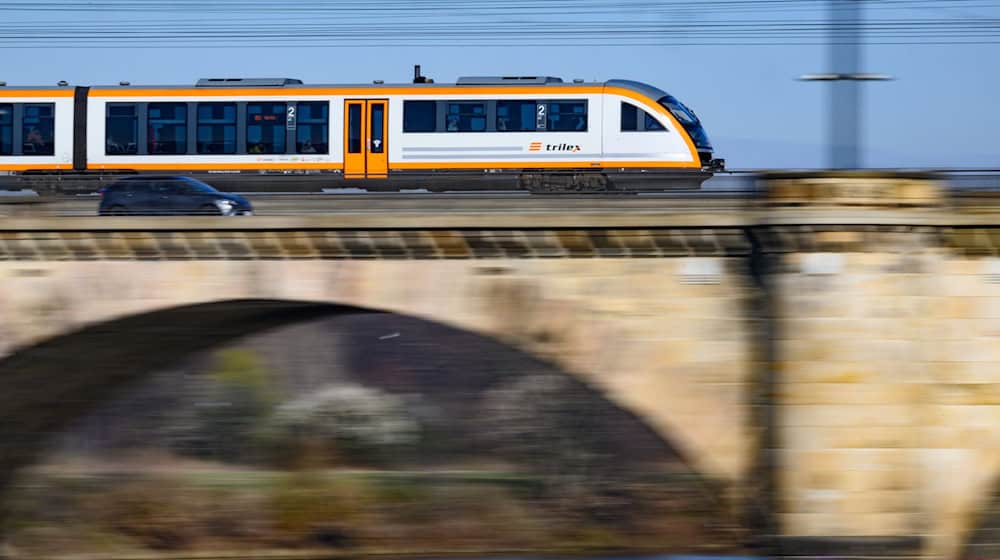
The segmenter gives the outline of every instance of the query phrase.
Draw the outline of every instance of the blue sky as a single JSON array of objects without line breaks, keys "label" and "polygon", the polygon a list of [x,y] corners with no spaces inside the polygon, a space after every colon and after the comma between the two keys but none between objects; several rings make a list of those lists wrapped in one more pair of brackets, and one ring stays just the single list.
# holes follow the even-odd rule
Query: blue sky
[{"label": "blue sky", "polygon": [[[337,5],[351,0],[320,0],[314,13],[290,10],[296,4],[250,0],[235,10],[238,0],[206,0],[186,7],[175,0],[161,13],[152,0],[110,0],[102,12],[68,0],[39,0],[33,3],[0,2],[1,33],[12,38],[0,42],[0,79],[11,85],[44,85],[66,80],[74,84],[106,84],[126,80],[136,84],[192,84],[201,77],[296,77],[311,83],[408,82],[414,64],[421,64],[425,74],[445,83],[463,75],[551,75],[592,80],[623,78],[649,82],[676,95],[700,114],[718,153],[733,168],[807,168],[827,166],[827,84],[796,81],[800,74],[826,71],[828,58],[822,35],[792,45],[680,45],[678,39],[653,35],[635,41],[623,34],[601,39],[600,24],[641,25],[663,22],[707,30],[720,23],[826,21],[826,1],[774,0],[760,2],[712,0],[719,6],[700,11],[696,2],[621,0],[619,11],[559,12],[560,6],[599,4],[604,0],[549,0],[550,12],[519,11],[517,0],[467,0],[464,11],[449,8],[449,0],[410,0],[404,12],[384,2],[371,11]],[[866,167],[954,168],[1000,166],[1000,2],[984,0],[868,0],[866,19],[940,21],[954,19],[982,21],[987,37],[974,44],[869,44],[864,47],[863,71],[893,75],[895,81],[864,84],[863,162]],[[345,26],[356,38],[280,40],[264,48],[254,36],[280,25],[284,29]],[[143,39],[153,21],[163,21],[162,32],[199,28],[238,31],[246,36],[206,45],[187,38]],[[535,40],[508,36],[515,26],[531,27],[547,20],[566,28],[596,26],[590,41],[580,32],[564,41],[557,36],[538,36],[547,46],[516,46]],[[407,39],[406,32],[434,27],[471,25],[475,38]],[[17,34],[14,24],[34,32],[54,23],[55,34],[77,24],[82,32],[74,40],[54,43]],[[135,38],[123,40],[92,30],[104,25],[113,32],[134,29],[133,22],[143,22]],[[913,33],[904,42],[956,42]],[[107,48],[80,48],[95,36]],[[899,42],[875,37],[874,42]]]}]

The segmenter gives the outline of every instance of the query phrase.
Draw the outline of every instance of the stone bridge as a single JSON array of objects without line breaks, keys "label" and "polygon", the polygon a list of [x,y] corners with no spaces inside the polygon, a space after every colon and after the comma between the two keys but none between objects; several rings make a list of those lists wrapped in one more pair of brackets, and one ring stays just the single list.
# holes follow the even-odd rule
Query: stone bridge
[{"label": "stone bridge", "polygon": [[8,218],[0,226],[0,483],[36,458],[44,438],[134,377],[170,364],[180,356],[272,327],[339,313],[389,312],[417,317],[497,338],[573,373],[646,422],[704,476],[719,482],[732,506],[742,509],[756,543],[785,556],[972,558],[1000,558],[1000,483],[1000,211],[990,200],[949,197],[934,178],[862,175],[765,177],[761,196],[676,207],[654,202],[641,212],[606,212],[596,199],[592,211],[420,215],[402,212],[225,220],[213,218]]}]

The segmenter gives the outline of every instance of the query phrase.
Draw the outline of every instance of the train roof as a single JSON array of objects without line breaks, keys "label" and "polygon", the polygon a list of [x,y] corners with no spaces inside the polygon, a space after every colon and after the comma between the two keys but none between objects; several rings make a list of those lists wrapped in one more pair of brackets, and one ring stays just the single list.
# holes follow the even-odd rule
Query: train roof
[{"label": "train roof", "polygon": [[[438,88],[475,87],[490,86],[494,87],[521,86],[570,88],[575,87],[611,86],[632,90],[654,100],[667,95],[663,90],[642,82],[631,80],[613,79],[601,82],[577,80],[567,82],[558,77],[546,76],[511,77],[507,76],[477,76],[475,77],[461,77],[452,83],[422,82],[414,83],[408,82],[386,83],[380,80],[376,80],[370,83],[352,84],[306,84],[302,80],[290,78],[211,78],[198,80],[195,85],[195,89],[247,88],[280,89],[293,90],[297,89],[350,88],[416,88],[432,90]],[[180,90],[191,89],[190,85],[149,85],[121,82],[116,85],[104,85],[88,86],[105,90],[150,89]],[[8,86],[0,81],[0,91],[74,91],[74,85],[36,86]]]},{"label": "train roof", "polygon": [[76,88],[70,85],[62,86],[32,86],[28,85],[20,86],[10,86],[0,83],[0,92],[7,91],[19,91],[30,90],[35,91],[39,90],[54,91],[72,91]]},{"label": "train roof", "polygon": [[[586,82],[582,80],[564,81],[560,78],[548,76],[532,77],[505,77],[478,76],[474,77],[460,77],[454,82],[387,82],[376,80],[366,83],[306,83],[299,79],[285,78],[217,78],[201,79],[196,82],[195,87],[208,89],[223,88],[274,88],[278,89],[317,88],[357,88],[361,87],[374,88],[434,88],[464,86],[557,86],[561,87],[574,86],[587,86],[604,85],[605,82]],[[121,83],[114,86],[93,86],[103,88],[146,88],[169,89],[190,89],[191,85],[166,85]]]}]

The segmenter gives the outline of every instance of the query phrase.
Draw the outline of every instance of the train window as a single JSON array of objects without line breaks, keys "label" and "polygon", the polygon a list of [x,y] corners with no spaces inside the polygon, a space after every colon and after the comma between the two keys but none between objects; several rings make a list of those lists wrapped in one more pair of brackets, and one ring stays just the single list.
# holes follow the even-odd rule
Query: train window
[{"label": "train window", "polygon": [[51,103],[45,104],[24,104],[23,109],[22,127],[23,139],[23,154],[27,156],[36,155],[54,155],[54,111],[55,105]]},{"label": "train window", "polygon": [[235,103],[211,102],[213,103],[199,103],[197,107],[197,154],[236,154],[237,108]]},{"label": "train window", "polygon": [[638,131],[638,108],[631,104],[626,102],[621,102],[621,131]]},{"label": "train window", "polygon": [[370,124],[369,135],[371,138],[371,143],[369,147],[371,153],[384,153],[384,103],[372,103],[370,106]]},{"label": "train window", "polygon": [[587,101],[560,101],[560,102],[548,102],[547,130],[554,131],[587,131]]},{"label": "train window", "polygon": [[286,152],[286,104],[282,102],[247,103],[247,152],[253,154],[277,154]]},{"label": "train window", "polygon": [[481,132],[486,130],[486,103],[480,102],[449,102],[447,105],[446,124],[446,131],[451,132]]},{"label": "train window", "polygon": [[13,104],[0,104],[0,155],[11,155],[13,152]]},{"label": "train window", "polygon": [[621,102],[621,131],[665,131],[666,129],[657,119],[647,112],[627,102]]},{"label": "train window", "polygon": [[666,130],[664,126],[650,114],[644,111],[643,110],[644,124],[644,130],[649,131],[662,131]]},{"label": "train window", "polygon": [[187,153],[187,103],[148,103],[148,153],[156,155],[183,154]]},{"label": "train window", "polygon": [[348,104],[348,153],[361,153],[361,137],[362,115],[362,106],[360,103]]},{"label": "train window", "polygon": [[138,154],[138,126],[137,109],[135,104],[107,104],[106,109],[106,155]]},{"label": "train window", "polygon": [[404,119],[403,132],[434,132],[436,129],[436,101],[404,101]]},{"label": "train window", "polygon": [[297,118],[296,147],[297,153],[304,154],[310,153],[323,154],[329,153],[329,146],[328,142],[329,134],[329,102],[299,102],[297,106],[298,114]]},{"label": "train window", "polygon": [[707,135],[698,118],[692,110],[687,107],[673,96],[667,95],[660,99],[658,103],[669,111],[677,120],[691,138],[696,147],[702,148],[711,151],[711,143]]},{"label": "train window", "polygon": [[687,107],[673,96],[667,95],[659,100],[658,103],[670,111],[677,120],[686,128],[689,126],[696,126],[701,124],[696,115]]},{"label": "train window", "polygon": [[497,101],[497,131],[515,131],[520,132],[536,130],[536,101],[531,101],[518,100],[516,101]]}]

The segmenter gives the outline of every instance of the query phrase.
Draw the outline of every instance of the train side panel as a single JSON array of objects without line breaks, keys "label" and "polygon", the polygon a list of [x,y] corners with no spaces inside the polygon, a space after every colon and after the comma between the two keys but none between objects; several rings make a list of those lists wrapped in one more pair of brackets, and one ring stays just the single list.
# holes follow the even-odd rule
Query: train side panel
[{"label": "train side panel", "polygon": [[[390,168],[399,171],[428,170],[490,170],[552,168],[589,168],[600,167],[602,159],[602,135],[601,96],[597,94],[582,95],[560,94],[491,94],[473,95],[401,95],[390,98],[390,126],[393,133],[390,145]],[[494,101],[543,101],[553,102],[586,103],[586,114],[577,117],[580,130],[519,132],[497,130]],[[405,101],[417,101],[422,99],[437,101],[446,100],[446,108],[453,103],[484,101],[490,109],[486,116],[488,130],[477,132],[442,131],[432,132],[403,132]]]},{"label": "train side panel", "polygon": [[[343,112],[343,98],[318,95],[295,95],[293,91],[286,91],[278,96],[172,96],[167,97],[103,96],[91,96],[88,100],[88,170],[222,171],[243,170],[321,170],[326,171],[341,170],[343,166],[342,116]],[[328,124],[327,153],[289,153],[273,154],[253,153],[221,154],[197,153],[197,139],[198,117],[192,104],[205,102],[238,104],[260,102],[317,102],[328,104]],[[122,154],[108,153],[113,139],[108,137],[107,122],[109,104],[187,103],[186,125],[188,129],[188,144],[184,154]],[[148,131],[140,131],[136,140],[140,143],[149,143]],[[244,116],[240,115],[236,123],[245,123]],[[127,142],[126,149],[133,148]],[[140,127],[142,119],[137,116]],[[237,130],[243,128],[236,124]]]},{"label": "train side panel", "polygon": [[[94,170],[124,169],[187,170],[278,170],[287,169],[343,171],[344,101],[348,99],[388,100],[388,158],[391,171],[426,170],[554,169],[649,168],[700,168],[700,161],[685,132],[667,112],[650,100],[613,93],[572,94],[540,90],[536,93],[514,94],[499,92],[466,94],[440,93],[433,90],[416,93],[381,95],[377,88],[360,95],[296,95],[292,89],[265,96],[184,96],[150,97],[91,95],[88,101],[88,168]],[[295,102],[321,101],[328,104],[328,154],[198,154],[190,141],[185,154],[112,154],[107,152],[107,110],[110,103],[190,103],[186,123],[189,131],[198,130],[194,103],[220,101],[238,103],[278,101]],[[496,128],[495,104],[491,104],[487,130],[479,132],[452,132],[439,126],[436,132],[407,132],[403,130],[405,102],[416,100],[454,102],[541,101],[586,102],[586,124],[579,130],[537,130],[529,132],[503,132]],[[663,126],[664,131],[622,131],[620,123],[622,102],[640,108]]]},{"label": "train side panel", "polygon": [[[0,109],[3,113],[0,125],[7,145],[0,153],[0,171],[13,172],[57,171],[72,170],[74,146],[74,107],[73,90],[51,90],[27,91],[14,89],[0,92]],[[45,153],[51,145],[51,154]]]}]

